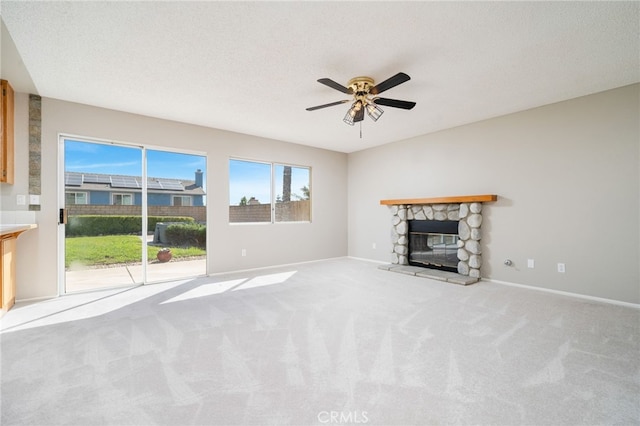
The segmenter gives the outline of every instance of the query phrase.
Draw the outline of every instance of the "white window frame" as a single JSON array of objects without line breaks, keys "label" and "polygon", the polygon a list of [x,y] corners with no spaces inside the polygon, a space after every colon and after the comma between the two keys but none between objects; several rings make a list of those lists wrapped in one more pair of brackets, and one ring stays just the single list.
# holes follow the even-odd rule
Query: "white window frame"
[{"label": "white window frame", "polygon": [[[287,163],[277,162],[273,162],[234,157],[230,157],[228,161],[238,161],[270,165],[270,188],[271,192],[270,209],[271,217],[269,222],[231,222],[229,218],[229,225],[257,224],[290,224],[311,223],[312,217],[312,167]],[[278,166],[307,169],[309,174],[309,180],[308,184],[310,209],[309,214],[309,219],[301,221],[276,221],[276,215],[275,211],[276,207],[277,191],[275,187],[276,183],[276,169]],[[230,178],[229,180],[229,186],[231,183]]]},{"label": "white window frame", "polygon": [[[133,193],[111,193],[111,205],[135,205],[135,197]],[[123,203],[119,204],[116,203],[116,197],[119,196],[124,200],[125,197],[130,197],[132,203],[128,204]]]},{"label": "white window frame", "polygon": [[[178,206],[186,206],[190,207],[193,206],[193,197],[189,195],[172,195],[171,202],[171,206],[176,206],[175,201],[176,198],[180,198],[182,200],[180,205]],[[185,200],[189,202],[185,205]]]},{"label": "white window frame", "polygon": [[[66,191],[65,194],[65,204],[70,204],[66,201],[68,201],[67,196],[73,194],[74,196],[74,201],[73,205],[88,205],[89,203],[89,193],[85,191]],[[78,194],[80,194],[84,195],[84,203],[78,203]]]}]

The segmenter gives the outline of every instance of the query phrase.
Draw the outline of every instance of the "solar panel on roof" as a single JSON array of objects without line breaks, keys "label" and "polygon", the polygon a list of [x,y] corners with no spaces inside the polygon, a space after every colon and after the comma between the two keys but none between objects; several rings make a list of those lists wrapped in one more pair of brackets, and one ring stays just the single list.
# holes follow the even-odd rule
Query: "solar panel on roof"
[{"label": "solar panel on roof", "polygon": [[87,183],[91,183],[106,184],[110,183],[110,176],[108,175],[94,174],[84,174],[84,182]]},{"label": "solar panel on roof", "polygon": [[147,188],[150,189],[162,189],[162,187],[158,181],[156,180],[154,180],[148,179],[147,184]]},{"label": "solar panel on roof", "polygon": [[169,181],[161,181],[160,183],[163,189],[168,190],[173,190],[184,191],[184,188],[181,183]]},{"label": "solar panel on roof", "polygon": [[111,176],[111,186],[119,188],[129,188],[133,189],[140,188],[140,186],[135,177],[129,176]]},{"label": "solar panel on roof", "polygon": [[68,186],[81,186],[82,184],[82,176],[81,174],[69,173],[65,173],[65,185]]},{"label": "solar panel on roof", "polygon": [[111,181],[111,186],[114,187],[123,188],[127,188],[128,186],[124,177],[120,176],[112,176],[110,177]]}]

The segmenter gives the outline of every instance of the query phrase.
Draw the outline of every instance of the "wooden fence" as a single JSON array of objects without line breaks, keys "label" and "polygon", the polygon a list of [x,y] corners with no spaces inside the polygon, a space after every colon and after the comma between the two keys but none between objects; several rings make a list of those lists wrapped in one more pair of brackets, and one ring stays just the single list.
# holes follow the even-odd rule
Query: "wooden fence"
[{"label": "wooden fence", "polygon": [[[120,215],[141,216],[141,206],[129,205],[67,205],[67,211],[69,216],[84,215]],[[148,206],[148,216],[177,216],[192,217],[195,221],[206,223],[206,207],[202,206]]]},{"label": "wooden fence", "polygon": [[[254,204],[256,205],[234,206],[229,206],[229,219],[230,223],[267,222],[271,222],[271,204]],[[276,222],[297,221],[310,221],[310,200],[303,200],[301,201],[296,201],[276,203],[275,208]]]}]

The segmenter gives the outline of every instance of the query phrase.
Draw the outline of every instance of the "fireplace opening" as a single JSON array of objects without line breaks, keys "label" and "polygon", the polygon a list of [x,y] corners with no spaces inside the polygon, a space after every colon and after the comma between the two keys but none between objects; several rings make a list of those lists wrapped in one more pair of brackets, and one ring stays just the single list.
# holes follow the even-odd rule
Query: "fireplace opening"
[{"label": "fireplace opening", "polygon": [[458,221],[410,220],[408,223],[408,233],[409,237],[408,246],[409,255],[408,262],[410,265],[442,270],[452,272],[457,272],[458,259],[457,255],[458,245]]}]

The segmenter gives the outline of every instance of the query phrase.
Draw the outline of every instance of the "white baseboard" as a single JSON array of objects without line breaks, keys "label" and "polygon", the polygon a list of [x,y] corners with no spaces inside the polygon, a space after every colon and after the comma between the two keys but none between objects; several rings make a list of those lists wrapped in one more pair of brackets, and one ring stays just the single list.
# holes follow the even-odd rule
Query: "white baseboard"
[{"label": "white baseboard", "polygon": [[604,303],[612,304],[636,309],[640,309],[640,304],[636,304],[628,302],[620,301],[614,299],[610,299],[576,293],[557,290],[546,288],[527,285],[514,283],[492,279],[485,278],[481,278],[482,281],[490,282],[503,285],[528,289],[551,293],[571,297],[589,300]]}]

